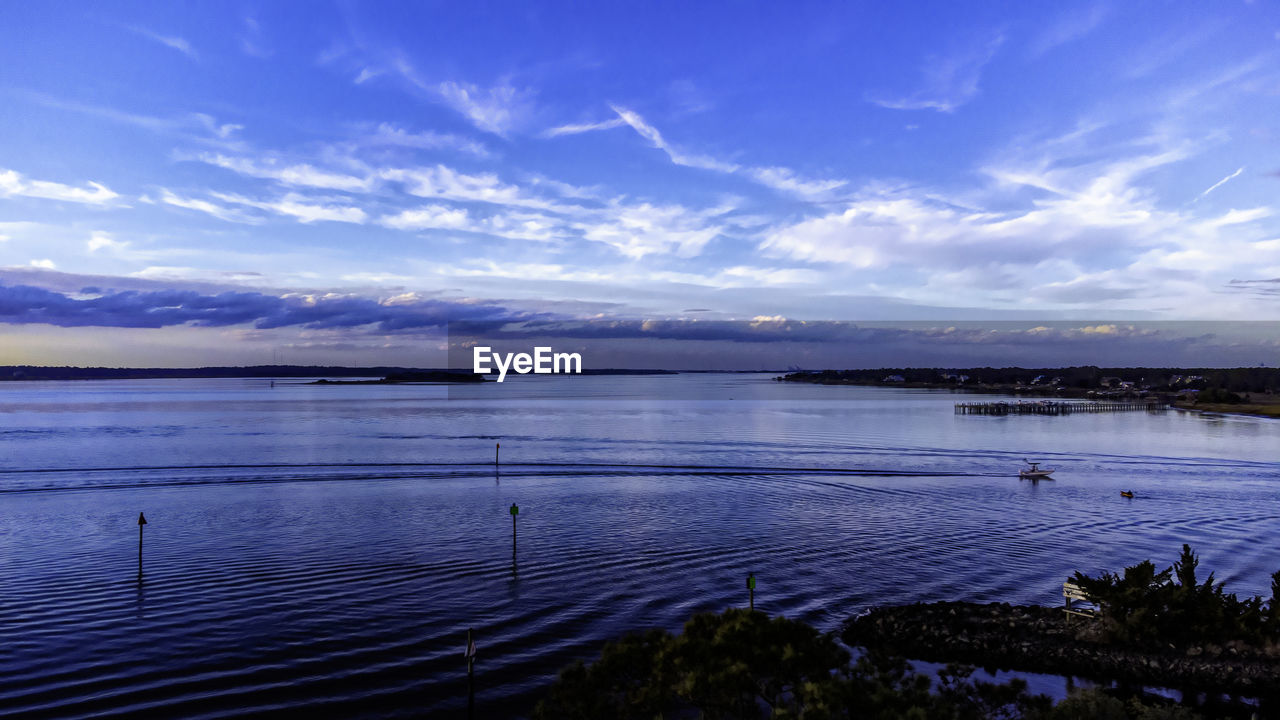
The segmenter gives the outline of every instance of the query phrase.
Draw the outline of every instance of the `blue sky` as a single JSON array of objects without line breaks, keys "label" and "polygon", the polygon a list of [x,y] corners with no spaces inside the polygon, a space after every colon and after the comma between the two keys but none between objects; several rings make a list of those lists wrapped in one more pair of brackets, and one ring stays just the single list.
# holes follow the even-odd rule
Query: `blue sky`
[{"label": "blue sky", "polygon": [[439,336],[439,319],[707,322],[1079,320],[1083,329],[1150,320],[1280,320],[1280,14],[1274,1],[1233,3],[272,3],[5,3],[0,49],[0,363],[177,364],[268,361],[414,364]]}]

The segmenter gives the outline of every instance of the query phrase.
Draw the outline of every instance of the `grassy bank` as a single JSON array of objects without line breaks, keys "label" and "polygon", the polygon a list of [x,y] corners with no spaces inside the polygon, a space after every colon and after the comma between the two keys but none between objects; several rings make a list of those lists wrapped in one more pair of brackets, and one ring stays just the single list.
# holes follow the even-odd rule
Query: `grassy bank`
[{"label": "grassy bank", "polygon": [[1280,402],[1262,403],[1244,403],[1236,404],[1175,402],[1172,406],[1179,409],[1211,413],[1235,414],[1275,418],[1280,418]]}]

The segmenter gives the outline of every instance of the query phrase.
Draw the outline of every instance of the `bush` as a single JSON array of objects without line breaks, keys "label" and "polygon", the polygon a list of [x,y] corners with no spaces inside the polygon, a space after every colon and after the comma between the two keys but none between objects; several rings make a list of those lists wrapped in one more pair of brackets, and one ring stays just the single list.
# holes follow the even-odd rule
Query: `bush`
[{"label": "bush", "polygon": [[850,664],[850,655],[832,639],[804,623],[733,608],[721,614],[697,614],[685,626],[683,634],[674,636],[659,629],[606,644],[600,659],[589,667],[579,662],[564,670],[534,712],[535,719],[686,717],[721,718],[810,718],[881,717],[955,720],[1016,719],[1047,711],[1051,703],[1047,697],[1030,695],[1021,679],[1001,684],[972,680],[972,668],[952,664],[939,672],[936,689],[930,677],[914,672],[904,660],[869,654]]},{"label": "bush", "polygon": [[1259,646],[1280,637],[1280,571],[1273,575],[1272,599],[1266,604],[1259,596],[1242,600],[1224,591],[1222,583],[1216,583],[1211,572],[1203,583],[1197,580],[1198,556],[1184,543],[1180,559],[1170,567],[1158,572],[1150,559],[1124,569],[1123,576],[1108,572],[1093,578],[1077,571],[1072,579],[1100,604],[1104,637],[1109,641],[1121,645],[1142,648],[1165,647],[1169,644],[1181,647],[1210,643],[1218,644],[1239,641]]},{"label": "bush", "polygon": [[972,667],[951,664],[938,671],[936,679],[914,671],[906,660],[869,651],[851,663],[849,654],[828,636],[803,623],[744,610],[729,610],[721,614],[696,614],[678,636],[658,629],[607,643],[599,660],[589,666],[579,662],[565,669],[533,712],[535,720],[565,720],[685,718],[776,718],[889,720],[1194,720],[1200,716],[1182,706],[1147,704],[1137,697],[1124,702],[1096,689],[1076,691],[1055,707],[1047,696],[1029,694],[1024,680],[995,683],[972,679]]}]

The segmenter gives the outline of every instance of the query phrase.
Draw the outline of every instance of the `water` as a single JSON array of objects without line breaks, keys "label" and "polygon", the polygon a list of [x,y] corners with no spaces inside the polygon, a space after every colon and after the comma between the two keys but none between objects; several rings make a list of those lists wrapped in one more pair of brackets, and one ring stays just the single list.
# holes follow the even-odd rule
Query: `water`
[{"label": "water", "polygon": [[[1176,412],[1014,417],[956,416],[951,403],[974,398],[944,392],[783,384],[762,375],[527,377],[477,387],[268,385],[266,379],[0,383],[0,715],[31,717],[281,717],[300,711],[342,717],[462,716],[467,692],[462,649],[468,627],[478,636],[476,699],[482,717],[526,714],[560,666],[596,656],[603,641],[630,629],[677,628],[693,613],[746,605],[746,572],[758,574],[757,608],[831,629],[870,605],[948,599],[1058,604],[1063,580],[1075,569],[1096,572],[1151,558],[1166,566],[1187,541],[1236,593],[1269,595],[1269,574],[1280,567],[1280,421]],[[1058,468],[1056,482],[1021,482],[1014,474],[1024,456]],[[137,583],[137,512],[146,511],[144,582]],[[513,563],[509,507],[519,504],[518,549]],[[495,441],[503,444],[500,475],[492,466]]]}]

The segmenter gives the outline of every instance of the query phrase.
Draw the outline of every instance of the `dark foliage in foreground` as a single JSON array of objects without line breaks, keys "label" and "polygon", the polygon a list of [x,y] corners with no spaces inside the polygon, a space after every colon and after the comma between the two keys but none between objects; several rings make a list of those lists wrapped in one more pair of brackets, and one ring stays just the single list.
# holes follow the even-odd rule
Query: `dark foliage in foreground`
[{"label": "dark foliage in foreground", "polygon": [[1268,603],[1259,597],[1243,599],[1224,591],[1223,584],[1215,581],[1212,573],[1201,583],[1197,576],[1199,559],[1189,546],[1184,544],[1180,558],[1170,567],[1158,572],[1150,559],[1124,569],[1123,574],[1105,573],[1093,578],[1077,571],[1072,579],[1100,604],[1103,639],[1121,646],[1140,648],[1190,647],[1205,644],[1219,645],[1234,642],[1260,648],[1280,642],[1280,571],[1272,575],[1272,597]]},{"label": "dark foliage in foreground", "polygon": [[834,640],[803,623],[745,610],[729,610],[721,614],[694,615],[680,636],[657,630],[606,644],[600,660],[589,666],[579,662],[565,670],[533,713],[536,720],[692,718],[890,718],[908,720],[1069,720],[1098,717],[1185,720],[1198,717],[1185,709],[1149,707],[1133,701],[1127,704],[1098,692],[1079,693],[1053,708],[1048,697],[1027,693],[1025,682],[1017,679],[1000,684],[973,679],[971,667],[948,665],[933,678],[916,672],[903,660],[869,653],[855,661]]}]

